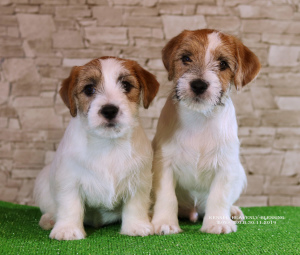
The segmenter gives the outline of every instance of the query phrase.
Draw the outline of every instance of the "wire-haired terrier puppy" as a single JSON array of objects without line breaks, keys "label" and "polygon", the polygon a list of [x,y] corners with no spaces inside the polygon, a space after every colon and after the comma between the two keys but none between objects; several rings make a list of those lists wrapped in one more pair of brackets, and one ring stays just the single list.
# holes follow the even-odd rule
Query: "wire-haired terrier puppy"
[{"label": "wire-haired terrier puppy", "polygon": [[121,234],[145,236],[153,233],[153,227],[149,220],[148,214],[152,176],[151,172],[153,156],[151,144],[139,122],[138,113],[140,98],[142,99],[144,107],[147,108],[157,93],[159,85],[154,75],[145,70],[134,61],[110,57],[103,57],[94,60],[83,66],[78,66],[73,68],[69,77],[63,81],[60,94],[64,102],[70,110],[72,117],[56,153],[52,164],[44,168],[37,178],[35,188],[35,199],[43,214],[40,221],[40,226],[45,229],[51,229],[50,238],[61,240],[72,240],[85,238],[83,223],[97,227],[116,221],[122,220]]},{"label": "wire-haired terrier puppy", "polygon": [[155,199],[154,212],[152,221],[156,234],[169,234],[181,232],[178,222],[178,217],[187,217],[192,221],[197,221],[199,216],[204,216],[201,231],[215,234],[235,232],[237,227],[231,216],[243,219],[243,213],[238,207],[232,205],[239,197],[246,182],[246,176],[239,158],[239,142],[237,132],[237,124],[234,106],[230,97],[231,84],[235,85],[238,90],[253,80],[257,76],[260,69],[259,59],[238,39],[214,30],[204,29],[193,31],[184,31],[169,41],[162,51],[163,62],[168,72],[168,78],[174,82],[174,88],[163,109],[160,116],[155,137],[153,142],[154,154],[153,170],[154,174],[153,187]]}]

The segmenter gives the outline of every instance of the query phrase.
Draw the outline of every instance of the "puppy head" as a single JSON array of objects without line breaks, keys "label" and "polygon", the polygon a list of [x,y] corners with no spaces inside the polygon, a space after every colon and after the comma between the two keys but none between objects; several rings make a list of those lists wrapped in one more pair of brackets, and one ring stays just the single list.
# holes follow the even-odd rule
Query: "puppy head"
[{"label": "puppy head", "polygon": [[230,86],[233,82],[238,90],[253,80],[257,75],[260,69],[260,63],[255,54],[242,44],[242,42],[233,36],[224,34],[215,30],[203,29],[204,30],[184,31],[169,41],[162,51],[162,57],[164,65],[168,72],[168,76],[169,80],[173,80],[175,85],[174,94],[174,98],[181,102],[186,106],[197,111],[208,112],[212,111],[215,106],[223,104],[222,100],[227,97]]},{"label": "puppy head", "polygon": [[121,137],[129,131],[137,124],[138,108],[141,97],[143,102],[144,107],[148,108],[158,91],[159,85],[154,75],[145,70],[135,61],[111,57],[101,57],[103,58],[93,60],[85,65],[73,67],[69,77],[63,81],[60,91],[61,98],[69,109],[72,117],[78,116],[88,131],[95,135],[112,138]]}]

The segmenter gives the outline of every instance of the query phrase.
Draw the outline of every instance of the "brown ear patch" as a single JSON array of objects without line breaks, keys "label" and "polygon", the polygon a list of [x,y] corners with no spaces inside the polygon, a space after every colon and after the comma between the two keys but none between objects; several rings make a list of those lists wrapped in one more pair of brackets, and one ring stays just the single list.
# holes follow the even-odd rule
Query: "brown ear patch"
[{"label": "brown ear patch", "polygon": [[162,60],[166,69],[168,72],[168,78],[170,81],[173,80],[174,76],[174,64],[175,54],[179,47],[183,39],[184,38],[188,35],[190,31],[184,30],[184,31],[180,33],[180,34],[170,40],[167,44],[162,50]]},{"label": "brown ear patch", "polygon": [[241,41],[236,38],[235,38],[237,50],[237,68],[236,73],[234,78],[234,82],[237,89],[239,89],[249,83],[256,78],[260,70],[261,66],[260,62],[257,56],[249,49],[244,45],[243,45]]},{"label": "brown ear patch", "polygon": [[129,70],[136,78],[142,92],[142,96],[143,104],[144,108],[147,109],[153,100],[157,93],[160,85],[153,74],[142,68],[137,62],[132,60],[121,59],[119,59],[123,61],[123,64],[127,70]]},{"label": "brown ear patch", "polygon": [[77,109],[75,101],[75,88],[77,81],[78,76],[80,69],[80,67],[76,66],[72,68],[72,69],[69,77],[64,80],[63,80],[60,91],[59,92],[62,99],[66,106],[69,108],[71,116],[74,117],[77,115]]},{"label": "brown ear patch", "polygon": [[136,75],[139,82],[142,88],[143,94],[143,105],[145,109],[147,109],[153,100],[157,93],[160,85],[153,74],[144,69],[137,64],[135,68]]}]

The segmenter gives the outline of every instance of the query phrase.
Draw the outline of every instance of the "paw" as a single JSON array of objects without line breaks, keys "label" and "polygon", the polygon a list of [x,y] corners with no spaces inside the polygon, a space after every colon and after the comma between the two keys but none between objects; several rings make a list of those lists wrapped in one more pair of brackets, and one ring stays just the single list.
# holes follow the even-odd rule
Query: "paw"
[{"label": "paw", "polygon": [[154,225],[154,230],[155,234],[159,235],[163,235],[176,234],[183,231],[181,229],[179,226],[178,221],[176,222],[161,221],[157,222],[156,221],[152,221],[153,227]]},{"label": "paw", "polygon": [[51,214],[47,213],[45,214],[43,214],[39,222],[39,224],[43,229],[48,230],[52,229],[55,223],[55,222]]},{"label": "paw", "polygon": [[202,232],[214,234],[220,234],[222,233],[227,234],[232,232],[236,232],[237,228],[235,222],[228,218],[220,219],[215,220],[217,219],[204,218],[203,224],[200,230]]},{"label": "paw", "polygon": [[77,240],[84,239],[86,235],[85,231],[81,228],[71,225],[66,225],[56,226],[56,224],[50,234],[50,238],[60,240]]},{"label": "paw", "polygon": [[231,206],[230,212],[231,214],[231,219],[238,222],[242,222],[245,218],[244,214],[243,213],[238,206]]},{"label": "paw", "polygon": [[121,232],[120,233],[124,235],[135,236],[144,236],[153,235],[154,233],[153,225],[149,222],[139,222],[141,223],[133,222],[135,223],[130,223],[122,224]]}]

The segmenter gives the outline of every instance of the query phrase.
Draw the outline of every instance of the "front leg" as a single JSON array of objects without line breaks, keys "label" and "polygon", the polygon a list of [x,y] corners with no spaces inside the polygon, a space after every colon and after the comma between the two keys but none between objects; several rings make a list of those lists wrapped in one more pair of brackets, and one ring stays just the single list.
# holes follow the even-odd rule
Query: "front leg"
[{"label": "front leg", "polygon": [[84,209],[79,193],[78,187],[72,187],[64,188],[64,190],[59,190],[57,193],[57,207],[56,222],[50,234],[50,238],[60,240],[77,240],[82,239],[86,236],[83,225]]},{"label": "front leg", "polygon": [[153,214],[152,223],[154,227],[155,233],[160,235],[163,234],[173,234],[178,233],[182,231],[179,226],[178,219],[178,203],[177,198],[175,192],[176,183],[170,161],[168,160],[155,158],[153,164],[153,171],[154,175],[153,180],[153,190],[155,198],[154,210]]},{"label": "front leg", "polygon": [[[153,234],[153,227],[149,220],[148,209],[149,211],[150,199],[151,181],[148,186],[138,187],[136,193],[132,197],[128,198],[124,205],[122,212],[122,221],[121,234],[132,236],[147,236]],[[151,180],[151,174],[149,174],[149,180]],[[142,184],[145,185],[144,181]]]},{"label": "front leg", "polygon": [[[203,223],[201,230],[203,232],[215,234],[236,232],[237,228],[236,224],[231,218],[231,213],[232,209],[237,209],[231,206],[239,196],[242,190],[244,183],[243,176],[244,178],[244,172],[240,175],[235,172],[233,177],[232,171],[227,171],[223,169],[217,173],[210,188],[210,192],[207,201]],[[242,166],[240,164],[239,166],[243,170]]]}]

